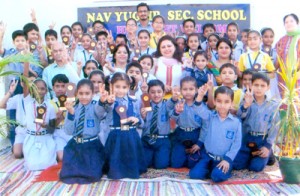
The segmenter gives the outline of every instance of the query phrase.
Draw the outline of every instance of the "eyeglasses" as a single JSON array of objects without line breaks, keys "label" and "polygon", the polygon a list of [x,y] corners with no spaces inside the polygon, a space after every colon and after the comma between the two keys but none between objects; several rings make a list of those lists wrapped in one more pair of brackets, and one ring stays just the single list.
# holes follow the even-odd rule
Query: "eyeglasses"
[{"label": "eyeglasses", "polygon": [[137,25],[135,24],[127,24],[127,26],[133,27]]}]

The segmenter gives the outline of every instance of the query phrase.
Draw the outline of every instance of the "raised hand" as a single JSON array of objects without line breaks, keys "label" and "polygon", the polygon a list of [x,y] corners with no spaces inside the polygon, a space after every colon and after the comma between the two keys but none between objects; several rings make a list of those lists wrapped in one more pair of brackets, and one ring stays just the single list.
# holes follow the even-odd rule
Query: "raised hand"
[{"label": "raised hand", "polygon": [[54,28],[56,24],[55,20],[54,22],[53,20],[49,26],[49,29],[54,29]]},{"label": "raised hand", "polygon": [[182,100],[178,103],[175,105],[175,112],[178,114],[182,113],[184,110],[185,100],[184,99]]},{"label": "raised hand", "polygon": [[12,80],[12,81],[9,88],[9,93],[12,95],[14,92],[17,86],[18,82],[18,80],[14,80],[16,79]]},{"label": "raised hand", "polygon": [[74,114],[75,113],[74,106],[73,108],[74,103],[71,101],[66,101],[65,104],[65,106],[67,110],[70,114]]},{"label": "raised hand", "polygon": [[214,76],[212,74],[208,74],[208,79],[207,83],[208,89],[212,89],[214,86],[214,79],[213,81]]},{"label": "raised hand", "polygon": [[110,31],[106,30],[107,34],[108,34],[107,38],[107,42],[110,44],[112,44],[114,41],[111,29]]},{"label": "raised hand", "polygon": [[174,86],[172,89],[172,99],[173,101],[177,101],[180,97],[181,93],[180,92],[180,87],[178,86]]},{"label": "raised hand", "polygon": [[185,58],[184,62],[184,66],[188,67],[189,68],[193,68],[193,58],[191,57],[187,57],[189,58]]},{"label": "raised hand", "polygon": [[32,22],[36,24],[37,20],[36,17],[36,13],[34,9],[32,7],[30,14]]},{"label": "raised hand", "polygon": [[205,96],[207,92],[209,87],[208,88],[208,84],[206,84],[202,85],[200,88],[199,86],[198,93],[196,100],[197,102],[201,102],[202,101],[204,96]]},{"label": "raised hand", "polygon": [[247,90],[244,96],[244,108],[246,108],[250,107],[253,102],[254,98],[253,95],[253,91],[248,88],[250,87],[247,87]]},{"label": "raised hand", "polygon": [[105,103],[107,100],[109,95],[107,91],[105,89],[105,84],[99,84],[99,88],[100,98],[100,102]]},{"label": "raised hand", "polygon": [[0,21],[0,35],[2,35],[3,36],[6,30],[7,25],[2,22],[4,21]]},{"label": "raised hand", "polygon": [[114,90],[111,84],[110,85],[110,90],[107,100],[108,103],[111,104],[115,102],[115,95]]}]

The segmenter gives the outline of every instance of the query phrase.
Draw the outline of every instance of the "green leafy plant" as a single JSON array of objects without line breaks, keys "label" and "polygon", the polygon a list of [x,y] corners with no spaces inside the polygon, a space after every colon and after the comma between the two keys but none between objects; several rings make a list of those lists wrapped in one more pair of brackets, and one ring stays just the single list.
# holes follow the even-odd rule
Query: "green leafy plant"
[{"label": "green leafy plant", "polygon": [[280,114],[281,112],[281,119],[279,123],[279,130],[277,138],[277,142],[279,143],[280,150],[279,157],[300,158],[300,152],[299,148],[300,142],[300,122],[299,117],[300,101],[299,97],[300,89],[297,85],[297,81],[299,77],[298,67],[299,65],[299,61],[296,63],[292,63],[288,58],[285,65],[282,59],[278,58],[279,63],[280,67],[280,71],[278,74],[282,77],[283,83],[279,83],[279,85],[282,90],[282,96]]}]

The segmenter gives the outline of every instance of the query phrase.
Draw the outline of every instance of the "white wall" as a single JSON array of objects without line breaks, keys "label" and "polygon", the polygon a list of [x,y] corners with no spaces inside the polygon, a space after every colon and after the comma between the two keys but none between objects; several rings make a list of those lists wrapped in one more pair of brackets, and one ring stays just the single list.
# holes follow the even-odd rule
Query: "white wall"
[{"label": "white wall", "polygon": [[[131,5],[136,5],[142,1],[130,0],[131,1],[114,0],[41,0],[0,0],[0,20],[4,21],[7,25],[7,30],[3,46],[8,47],[12,46],[11,41],[11,33],[17,29],[22,29],[24,24],[30,21],[30,11],[33,7],[36,11],[38,22],[42,33],[48,29],[48,25],[54,20],[56,23],[55,30],[59,31],[61,26],[67,24],[71,24],[75,21],[77,21],[77,8],[82,7],[95,7],[108,6]],[[272,27],[275,31],[275,40],[279,39],[285,33],[282,20],[284,15],[291,13],[296,13],[300,18],[300,11],[299,6],[295,5],[296,0],[286,0],[282,1],[274,0],[227,0],[226,3],[231,4],[240,4],[249,3],[250,5],[251,25],[252,29],[260,30],[262,28],[268,26]],[[163,1],[159,0],[145,0],[142,2],[146,2],[150,5],[159,5],[162,1],[165,4],[173,3],[174,4],[181,4],[184,2],[180,0],[167,0]],[[208,1],[210,0],[188,0],[189,4],[195,4],[199,3],[204,4],[224,4],[224,1],[220,0]]]}]

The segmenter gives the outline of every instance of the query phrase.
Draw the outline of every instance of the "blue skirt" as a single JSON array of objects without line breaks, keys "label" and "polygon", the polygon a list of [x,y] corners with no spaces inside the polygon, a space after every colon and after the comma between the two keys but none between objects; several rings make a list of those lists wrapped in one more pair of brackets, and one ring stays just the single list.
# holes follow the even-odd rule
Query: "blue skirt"
[{"label": "blue skirt", "polygon": [[60,174],[60,180],[65,183],[70,184],[87,184],[99,181],[102,176],[102,169],[105,161],[105,157],[104,148],[102,144],[99,139],[92,141],[84,143],[78,143],[72,138],[65,147],[63,157],[62,168]]},{"label": "blue skirt", "polygon": [[108,178],[115,179],[130,178],[137,179],[141,173],[147,172],[147,168],[144,156],[144,152],[140,137],[136,129],[130,129],[129,131],[113,130],[110,132],[105,146],[105,151],[107,156],[108,168]]}]

